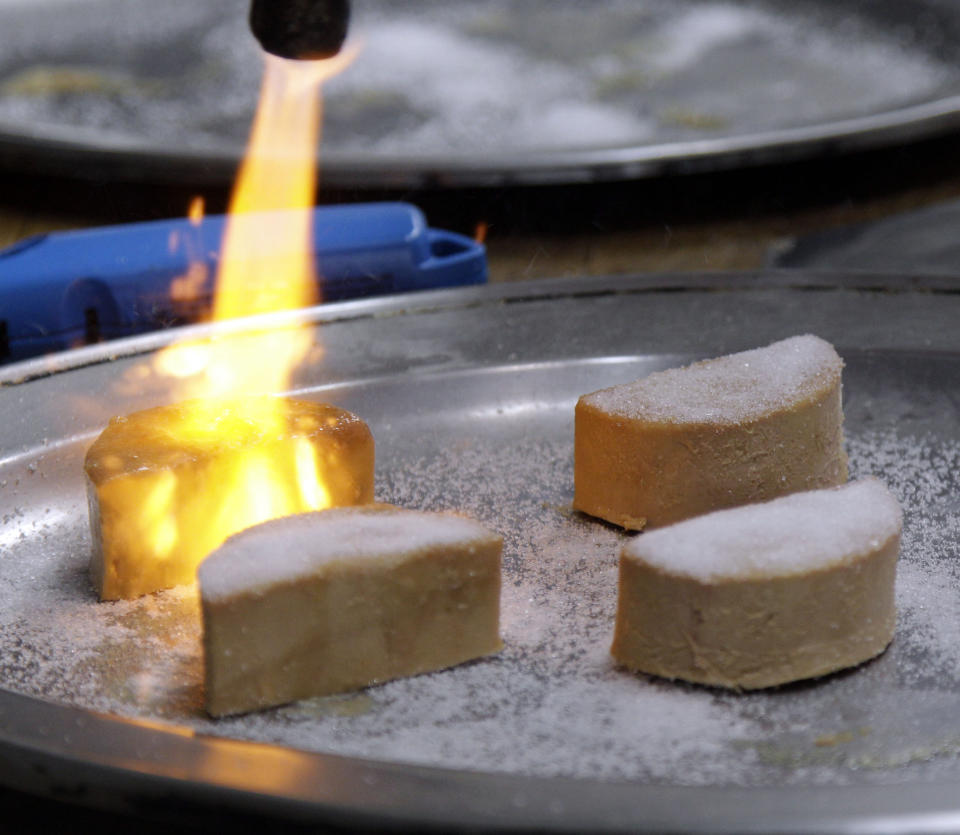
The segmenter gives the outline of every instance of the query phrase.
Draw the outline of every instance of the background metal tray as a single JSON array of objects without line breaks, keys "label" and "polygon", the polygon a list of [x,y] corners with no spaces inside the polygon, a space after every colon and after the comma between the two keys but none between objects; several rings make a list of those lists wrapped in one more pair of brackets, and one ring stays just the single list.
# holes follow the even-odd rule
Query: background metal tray
[{"label": "background metal tray", "polygon": [[[920,139],[960,127],[960,68],[955,60],[960,10],[951,0],[601,0],[473,0],[469,2],[355,0],[351,34],[363,47],[353,66],[329,83],[322,159],[325,183],[337,186],[386,187],[588,182],[775,162]],[[0,163],[63,175],[149,182],[229,183],[246,139],[261,74],[258,49],[246,26],[247,0],[0,0]]]},{"label": "background metal tray", "polygon": [[[353,826],[395,825],[593,831],[941,831],[960,827],[960,583],[960,283],[946,279],[840,279],[793,273],[704,278],[579,280],[487,287],[333,305],[261,322],[272,327],[299,318],[315,325],[324,359],[305,366],[293,389],[300,395],[333,401],[365,417],[378,440],[377,496],[411,506],[465,510],[505,534],[504,651],[496,657],[363,691],[214,722],[203,716],[195,601],[189,590],[170,591],[132,602],[97,604],[85,576],[89,541],[81,468],[85,448],[110,416],[171,398],[147,363],[172,334],[156,334],[8,367],[0,378],[0,784],[110,808],[201,817],[211,810]],[[571,511],[573,406],[579,394],[671,365],[754,346],[807,331],[832,341],[844,358],[846,432],[853,473],[880,475],[899,496],[907,513],[898,588],[899,627],[887,653],[856,670],[777,690],[738,694],[633,676],[616,669],[609,658],[618,547],[626,535]]]}]

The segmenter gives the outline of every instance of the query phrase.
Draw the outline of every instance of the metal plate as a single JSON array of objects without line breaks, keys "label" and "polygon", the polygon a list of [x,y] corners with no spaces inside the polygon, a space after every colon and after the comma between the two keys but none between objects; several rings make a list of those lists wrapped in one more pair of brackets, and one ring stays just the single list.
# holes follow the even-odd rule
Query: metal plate
[{"label": "metal plate", "polygon": [[[88,536],[81,468],[83,452],[109,416],[167,400],[173,395],[149,370],[148,361],[172,335],[158,334],[10,367],[0,373],[0,781],[9,786],[129,811],[201,816],[210,810],[355,826],[395,825],[572,831],[829,832],[940,831],[960,827],[960,721],[957,559],[960,555],[960,284],[950,280],[826,280],[802,274],[713,278],[585,280],[481,288],[335,305],[260,322],[271,327],[301,319],[315,326],[324,357],[303,369],[292,390],[351,408],[368,421],[378,442],[377,497],[411,506],[465,510],[505,534],[504,652],[449,671],[394,682],[350,696],[320,699],[215,723],[202,714],[195,600],[184,590],[113,604],[96,603],[86,581]],[[899,628],[886,654],[856,670],[773,691],[737,694],[629,675],[614,668],[608,654],[621,532],[572,512],[572,409],[578,394],[659,368],[758,345],[807,331],[832,341],[845,359],[846,431],[853,472],[884,477],[905,504],[906,526],[898,582]]]},{"label": "metal plate", "polygon": [[[952,50],[960,34],[960,12],[950,0],[755,0],[738,4],[719,0],[610,0],[588,4],[567,0],[486,0],[478,2],[355,0],[351,33],[363,52],[345,73],[328,83],[323,162],[325,183],[342,186],[403,187],[414,185],[459,186],[589,182],[786,161],[934,136],[960,127],[960,73]],[[260,76],[260,55],[245,22],[248,0],[164,0],[0,0],[0,163],[71,176],[192,183],[231,182],[248,131]]]}]

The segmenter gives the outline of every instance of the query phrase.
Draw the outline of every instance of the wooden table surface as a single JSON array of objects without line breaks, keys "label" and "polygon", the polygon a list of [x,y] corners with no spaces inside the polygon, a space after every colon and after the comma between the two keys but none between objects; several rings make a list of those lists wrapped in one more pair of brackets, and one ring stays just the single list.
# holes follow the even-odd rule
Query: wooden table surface
[{"label": "wooden table surface", "polygon": [[[406,192],[320,191],[321,203],[401,198],[416,203],[425,211],[432,226],[467,233],[486,232],[491,282],[549,277],[753,269],[763,267],[776,249],[794,236],[873,220],[960,196],[960,133],[911,145],[797,163],[705,175],[691,175],[595,185]],[[54,179],[23,170],[0,172],[0,247],[41,232],[183,215],[193,194],[203,194],[210,212],[223,211],[228,198],[225,188],[113,183],[100,180]]]}]

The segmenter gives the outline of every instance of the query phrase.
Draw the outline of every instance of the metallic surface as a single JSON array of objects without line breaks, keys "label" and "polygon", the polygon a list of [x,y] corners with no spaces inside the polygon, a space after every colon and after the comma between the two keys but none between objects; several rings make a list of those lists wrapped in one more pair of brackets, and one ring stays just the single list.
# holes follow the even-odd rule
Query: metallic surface
[{"label": "metallic surface", "polygon": [[[565,117],[562,142],[526,144],[515,137],[509,125],[495,124],[441,147],[423,147],[427,139],[457,126],[456,113],[420,141],[391,151],[390,136],[421,115],[420,89],[378,89],[375,80],[338,99],[336,85],[330,86],[323,156],[324,181],[332,186],[386,187],[431,186],[447,187],[599,182],[769,164],[889,146],[960,129],[960,82],[949,46],[960,30],[956,6],[941,0],[870,3],[859,1],[789,3],[769,0],[756,5],[774,19],[781,11],[811,22],[826,13],[824,32],[852,22],[851,51],[869,44],[879,33],[906,38],[889,59],[888,71],[916,59],[940,64],[944,77],[934,88],[889,94],[889,72],[878,73],[870,104],[840,83],[823,84],[831,66],[801,66],[783,82],[792,89],[773,104],[745,92],[738,100],[747,110],[731,117],[711,114],[709,102],[721,99],[746,79],[761,77],[794,58],[769,56],[753,67],[749,53],[695,78],[667,80],[669,89],[658,92],[658,80],[640,71],[585,104],[607,106],[606,96],[624,96],[621,113],[626,119],[652,111],[666,114],[652,134],[576,139],[590,116]],[[52,174],[135,182],[226,183],[232,180],[249,123],[257,81],[249,33],[230,24],[244,9],[240,0],[153,6],[143,3],[116,10],[109,0],[97,0],[98,5],[82,9],[65,5],[53,20],[42,5],[19,4],[0,10],[0,99],[11,97],[11,110],[1,107],[0,162],[15,169],[25,166]],[[518,14],[517,30],[479,41],[495,56],[497,47],[546,58],[564,64],[575,59],[588,67],[594,45],[588,30],[566,31],[564,3],[525,4],[529,20]],[[616,43],[622,4],[612,3],[609,14],[592,16],[609,45],[610,58],[631,47],[630,30]],[[369,0],[356,6],[390,22],[400,10]],[[635,28],[654,28],[663,5],[639,9]],[[436,25],[436,5],[425,4],[408,18]],[[810,101],[827,107],[820,116],[797,115]],[[470,13],[504,4],[463,4]],[[446,15],[465,17],[451,4],[444,4]],[[530,99],[528,111],[543,103]],[[473,36],[453,28],[456,37]]]},{"label": "metallic surface", "polygon": [[[274,327],[296,319],[316,324],[325,348],[323,364],[305,368],[294,389],[362,403],[375,423],[389,417],[398,442],[429,446],[434,421],[459,423],[461,431],[513,439],[532,430],[563,438],[576,396],[632,369],[739,350],[796,333],[815,332],[834,343],[847,361],[847,424],[858,431],[876,421],[955,442],[960,436],[960,283],[949,279],[845,277],[771,273],[763,275],[578,280],[449,291],[340,304],[260,321]],[[102,714],[0,689],[0,782],[15,788],[112,809],[145,813],[159,808],[188,820],[216,807],[237,816],[251,811],[278,819],[355,826],[459,827],[467,830],[763,832],[933,832],[960,829],[960,770],[955,756],[929,757],[936,770],[926,773],[890,765],[877,778],[840,786],[806,783],[800,773],[791,785],[675,785],[655,782],[533,777],[367,760],[211,736],[186,726]],[[69,504],[78,488],[78,453],[109,415],[146,406],[169,395],[156,385],[118,391],[113,385],[127,369],[179,334],[156,334],[8,367],[0,372],[0,477],[11,477],[42,453],[47,459],[21,486],[23,504],[32,494]],[[26,519],[6,517],[0,530],[7,542],[31,535]],[[915,706],[903,704],[900,718],[911,718]],[[84,409],[64,409],[64,403],[83,402]],[[910,404],[893,414],[890,404]]]}]

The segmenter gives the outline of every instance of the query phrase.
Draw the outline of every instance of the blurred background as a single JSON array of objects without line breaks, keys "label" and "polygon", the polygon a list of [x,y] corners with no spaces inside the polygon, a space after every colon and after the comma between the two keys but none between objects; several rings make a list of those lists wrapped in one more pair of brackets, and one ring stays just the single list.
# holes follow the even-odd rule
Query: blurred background
[{"label": "blurred background", "polygon": [[[485,239],[492,282],[563,276],[757,269],[778,266],[957,273],[950,231],[960,190],[960,8],[948,0],[594,0],[408,0],[354,0],[348,39],[361,49],[352,66],[326,85],[325,135],[321,144],[321,204],[402,198],[421,206],[432,225]],[[209,212],[223,211],[255,106],[262,67],[259,47],[248,29],[246,0],[0,0],[0,246],[45,231],[183,216],[193,195],[203,195]]]}]

